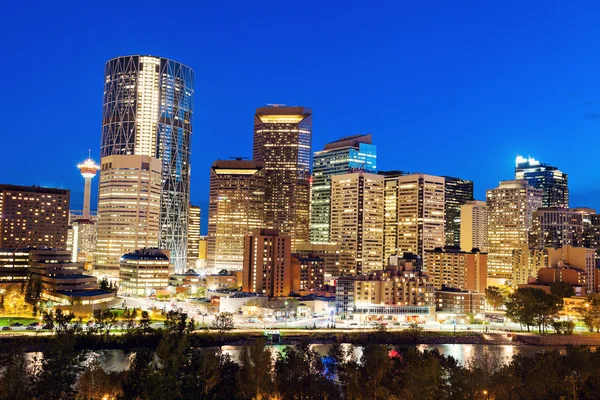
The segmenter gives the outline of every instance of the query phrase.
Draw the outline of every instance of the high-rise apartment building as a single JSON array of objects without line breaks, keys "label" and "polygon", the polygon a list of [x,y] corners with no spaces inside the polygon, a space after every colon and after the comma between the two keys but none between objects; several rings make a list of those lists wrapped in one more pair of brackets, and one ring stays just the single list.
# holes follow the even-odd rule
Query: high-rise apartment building
[{"label": "high-rise apartment building", "polygon": [[325,244],[330,242],[330,212],[331,190],[331,176],[344,174],[360,170],[368,172],[376,172],[376,146],[372,144],[371,134],[348,136],[326,144],[323,150],[314,152],[311,191],[310,242],[315,243]]},{"label": "high-rise apartment building", "polygon": [[159,243],[160,210],[161,194],[161,161],[150,156],[134,155],[114,156],[102,157],[99,187],[98,222],[96,250],[94,260],[96,267],[115,274],[118,270],[121,256],[140,248],[149,247],[157,247]]},{"label": "high-rise apartment building", "polygon": [[383,269],[383,228],[384,206],[384,176],[360,171],[353,173],[332,176],[331,187],[331,227],[330,240],[340,246],[340,271],[342,275],[367,274]]},{"label": "high-rise apartment building", "polygon": [[287,236],[280,236],[277,230],[269,229],[257,229],[244,238],[244,251],[242,281],[242,287],[244,292],[256,293],[271,297],[287,296],[292,292],[291,253],[291,238]]},{"label": "high-rise apartment building", "polygon": [[512,278],[513,260],[513,250],[524,244],[528,244],[528,239],[531,229],[533,212],[541,207],[542,197],[542,190],[531,187],[526,181],[501,181],[499,187],[487,191],[488,225],[488,240],[489,244],[488,259],[488,272],[489,284],[497,285],[505,283]]},{"label": "high-rise apartment building", "polygon": [[398,223],[397,234],[397,253],[401,254],[405,252],[416,254],[423,257],[426,250],[432,250],[438,247],[443,247],[445,242],[444,228],[445,224],[445,178],[423,174],[412,174],[398,177],[397,196]]},{"label": "high-rise apartment building", "polygon": [[402,171],[379,171],[378,174],[384,176],[384,234],[383,255],[384,263],[387,262],[392,255],[397,255],[398,243],[398,189],[398,177],[407,174]]},{"label": "high-rise apartment building", "polygon": [[479,293],[484,293],[487,283],[487,254],[476,251],[465,252],[454,246],[448,246],[444,248],[437,248],[431,251],[426,251],[424,263],[426,273],[436,289],[440,290],[444,287],[451,288]]},{"label": "high-rise apartment building", "polygon": [[304,107],[288,107],[281,104],[257,108],[254,120],[254,141],[253,160],[263,163],[265,176],[265,190],[264,207],[266,227],[278,230],[282,235],[291,237],[293,249],[298,244],[309,243],[311,146],[312,130],[312,110]]},{"label": "high-rise apartment building", "polygon": [[160,159],[162,179],[159,247],[170,251],[170,258],[177,271],[184,272],[186,267],[189,188],[194,82],[194,73],[192,69],[178,62],[161,57],[133,55],[114,58],[106,62],[104,77],[104,94],[102,124],[101,157],[120,155],[132,155],[152,157]]},{"label": "high-rise apartment building", "polygon": [[445,233],[447,246],[460,246],[460,230],[461,226],[460,215],[460,207],[473,199],[474,186],[473,181],[466,180],[459,178],[445,176]]},{"label": "high-rise apartment building", "polygon": [[482,252],[488,252],[488,215],[486,201],[470,201],[460,206],[460,248],[464,251],[470,251],[474,248],[478,248]]},{"label": "high-rise apartment building", "polygon": [[515,180],[526,180],[528,184],[534,188],[542,190],[542,207],[552,207],[569,208],[568,175],[562,172],[556,167],[547,164],[541,163],[533,158],[526,158],[520,156],[516,157]]},{"label": "high-rise apartment building", "polygon": [[533,212],[532,231],[530,237],[530,245],[539,248],[549,247],[558,248],[568,245],[575,246],[583,246],[583,215],[579,212],[573,209],[569,209],[550,207],[543,207]]},{"label": "high-rise apartment building", "polygon": [[199,206],[190,205],[188,215],[188,250],[187,257],[188,267],[193,269],[198,267],[199,260],[200,244],[201,213],[201,210]]},{"label": "high-rise apartment building", "polygon": [[69,213],[69,190],[48,188],[36,186],[22,186],[3,184],[0,188],[0,248],[6,248],[23,249],[29,247],[48,247],[66,250]]},{"label": "high-rise apartment building", "polygon": [[264,196],[265,176],[262,162],[238,159],[236,160],[218,160],[212,164],[210,176],[209,217],[207,251],[207,267],[213,269],[217,272],[222,269],[233,270],[238,270],[242,269],[244,254],[244,237],[251,234],[254,230],[264,226]]}]

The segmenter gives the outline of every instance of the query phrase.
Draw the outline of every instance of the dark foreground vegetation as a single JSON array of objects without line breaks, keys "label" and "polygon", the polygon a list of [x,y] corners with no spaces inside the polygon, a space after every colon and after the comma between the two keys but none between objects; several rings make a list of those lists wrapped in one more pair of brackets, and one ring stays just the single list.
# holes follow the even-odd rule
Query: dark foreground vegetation
[{"label": "dark foreground vegetation", "polygon": [[[77,344],[86,334],[73,325],[57,326],[55,336],[46,340],[42,354],[32,356],[14,343],[4,344],[0,353],[0,399],[230,399],[249,400],[386,399],[597,399],[600,392],[600,354],[584,348],[569,348],[564,355],[557,352],[541,353],[532,358],[516,356],[506,365],[489,353],[483,353],[468,366],[461,366],[451,357],[444,357],[436,351],[419,352],[415,347],[388,346],[379,344],[367,344],[358,352],[351,346],[333,344],[327,356],[318,355],[307,343],[288,347],[276,357],[261,338],[245,346],[238,360],[233,360],[216,347],[203,348],[193,345],[195,335],[185,315],[172,313],[165,324],[155,350],[145,347],[135,349],[129,370],[108,374],[87,350],[80,350]],[[157,334],[143,331],[135,334],[141,338]]]}]

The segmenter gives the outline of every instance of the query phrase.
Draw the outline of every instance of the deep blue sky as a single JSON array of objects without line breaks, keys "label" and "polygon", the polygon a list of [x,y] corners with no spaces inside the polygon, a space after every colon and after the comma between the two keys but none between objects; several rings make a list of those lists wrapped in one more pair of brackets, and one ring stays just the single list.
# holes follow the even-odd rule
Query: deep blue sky
[{"label": "deep blue sky", "polygon": [[72,208],[81,207],[83,181],[75,167],[91,147],[93,157],[98,160],[100,137],[104,62],[117,55],[150,54],[172,58],[191,66],[196,72],[191,201],[202,206],[203,223],[206,227],[209,167],[215,159],[238,155],[251,156],[254,108],[271,102],[307,106],[313,108],[313,150],[319,150],[328,141],[356,133],[372,133],[378,147],[379,169],[398,169],[456,176],[474,180],[477,198],[484,199],[485,191],[504,179],[512,179],[515,155],[530,155],[569,172],[572,205],[586,205],[600,208],[600,177],[596,158],[600,144],[600,4],[596,1],[429,1],[318,1],[284,1],[104,2],[12,2],[3,5],[0,21],[2,45],[0,104],[2,147],[0,182],[64,187],[72,190]]}]

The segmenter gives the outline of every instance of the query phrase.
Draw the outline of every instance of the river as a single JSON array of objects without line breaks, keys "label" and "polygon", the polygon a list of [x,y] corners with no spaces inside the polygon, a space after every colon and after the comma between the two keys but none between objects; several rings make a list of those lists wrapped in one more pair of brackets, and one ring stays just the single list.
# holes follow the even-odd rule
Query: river
[{"label": "river", "polygon": [[[563,346],[542,346],[520,345],[491,345],[469,344],[439,344],[435,345],[417,345],[418,350],[430,350],[437,349],[442,355],[454,357],[461,365],[468,366],[477,361],[484,359],[497,365],[505,364],[509,362],[513,355],[520,354],[526,356],[534,356],[537,352],[556,350],[564,350]],[[107,371],[121,371],[128,368],[131,360],[132,354],[126,354],[121,350],[100,350],[95,353],[104,369]],[[243,346],[222,346],[222,351],[231,356],[234,361],[238,361]],[[329,344],[313,344],[311,347],[321,355],[326,355],[331,345]],[[275,358],[286,347],[283,345],[271,346],[273,350],[273,357]],[[358,359],[362,354],[362,346],[354,346],[354,354]]]}]

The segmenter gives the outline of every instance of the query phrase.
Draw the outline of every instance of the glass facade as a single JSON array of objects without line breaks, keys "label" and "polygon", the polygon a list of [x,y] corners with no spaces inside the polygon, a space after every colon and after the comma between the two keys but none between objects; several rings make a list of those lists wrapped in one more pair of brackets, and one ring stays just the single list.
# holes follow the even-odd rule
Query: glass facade
[{"label": "glass facade", "polygon": [[460,207],[470,201],[474,200],[474,186],[473,181],[452,177],[445,177],[445,227],[446,245],[460,247]]},{"label": "glass facade", "polygon": [[533,158],[526,158],[518,156],[516,160],[515,179],[520,180],[526,180],[530,186],[542,190],[542,207],[554,207],[569,208],[568,175],[562,172],[556,167],[541,163]]},{"label": "glass facade", "polygon": [[106,63],[105,72],[101,150],[101,157],[116,155],[141,155],[159,158],[162,164],[162,185],[159,247],[170,250],[171,260],[178,272],[186,270],[187,248],[187,229],[189,197],[189,184],[194,84],[194,72],[188,67],[180,63],[164,58],[148,56],[125,56],[112,59]]},{"label": "glass facade", "polygon": [[376,161],[376,146],[372,144],[371,134],[368,135],[358,135],[342,138],[336,141],[326,144],[324,150],[315,152],[313,160],[313,169],[311,187],[311,206],[310,239],[311,243],[325,244],[330,242],[330,214],[331,192],[331,176],[345,174],[353,171],[360,170],[367,172],[376,172],[377,168]]}]

